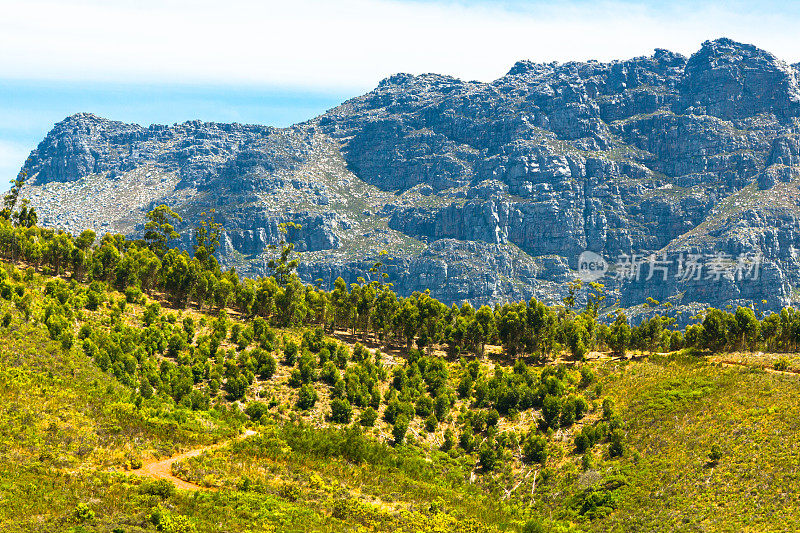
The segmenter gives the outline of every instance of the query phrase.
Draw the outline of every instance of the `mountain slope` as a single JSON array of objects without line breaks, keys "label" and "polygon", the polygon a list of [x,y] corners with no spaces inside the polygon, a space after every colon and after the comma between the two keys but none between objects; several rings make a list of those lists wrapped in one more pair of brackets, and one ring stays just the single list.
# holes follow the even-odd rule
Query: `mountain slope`
[{"label": "mountain slope", "polygon": [[[796,68],[753,46],[720,39],[707,42],[690,58],[664,50],[626,61],[538,64],[521,60],[503,77],[490,83],[468,82],[437,74],[391,76],[369,93],[353,99],[308,122],[284,129],[198,122],[143,128],[80,113],[57,124],[24,164],[28,179],[23,193],[41,213],[43,223],[77,231],[86,227],[129,234],[140,233],[144,213],[157,203],[167,203],[184,217],[186,246],[199,213],[214,207],[226,230],[221,260],[245,274],[265,274],[271,245],[279,241],[278,223],[292,220],[303,226],[289,236],[304,253],[300,274],[309,282],[319,279],[328,287],[339,275],[350,281],[364,275],[383,249],[388,252],[387,270],[400,293],[429,288],[441,301],[482,303],[535,297],[552,301],[565,296],[565,282],[575,277],[580,252],[591,249],[613,263],[622,255],[668,253],[671,263],[666,282],[602,279],[623,306],[638,305],[651,294],[688,310],[697,304],[760,303],[774,309],[791,303],[800,275],[795,250],[800,244],[797,195],[800,161],[800,94]],[[680,252],[730,256],[764,254],[756,279],[681,279],[676,268]]]}]

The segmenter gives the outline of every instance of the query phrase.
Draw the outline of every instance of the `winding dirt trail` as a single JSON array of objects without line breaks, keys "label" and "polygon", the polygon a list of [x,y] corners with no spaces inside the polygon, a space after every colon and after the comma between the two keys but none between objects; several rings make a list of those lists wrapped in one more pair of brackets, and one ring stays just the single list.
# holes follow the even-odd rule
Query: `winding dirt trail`
[{"label": "winding dirt trail", "polygon": [[176,488],[186,490],[206,490],[204,491],[216,490],[215,488],[203,487],[199,485],[183,480],[172,474],[172,463],[200,455],[205,452],[219,448],[235,440],[243,439],[256,434],[255,431],[249,429],[235,439],[194,449],[171,457],[163,460],[151,460],[143,463],[142,468],[130,471],[132,474],[153,479],[165,479],[170,481],[174,484]]}]

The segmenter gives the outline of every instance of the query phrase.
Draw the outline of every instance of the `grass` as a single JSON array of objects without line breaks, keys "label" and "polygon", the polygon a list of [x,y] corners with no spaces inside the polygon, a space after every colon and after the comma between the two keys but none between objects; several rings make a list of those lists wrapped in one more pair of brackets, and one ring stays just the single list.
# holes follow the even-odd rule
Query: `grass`
[{"label": "grass", "polygon": [[[746,368],[730,368],[707,365],[700,361],[667,360],[658,362],[642,362],[615,368],[607,387],[609,394],[617,399],[629,423],[628,434],[632,455],[629,467],[629,484],[621,490],[618,511],[599,529],[669,531],[673,530],[758,531],[794,530],[800,526],[797,514],[799,464],[792,443],[796,440],[800,426],[794,414],[800,405],[799,378]],[[721,449],[722,457],[716,465],[709,461],[708,454],[715,443]]]},{"label": "grass", "polygon": [[[593,360],[565,369],[566,394],[580,394],[589,402],[586,416],[570,427],[544,431],[548,456],[544,464],[523,463],[514,443],[501,448],[502,460],[493,472],[477,467],[477,453],[438,451],[444,428],[459,429],[459,420],[473,408],[460,398],[434,433],[427,433],[419,416],[412,421],[407,444],[395,447],[387,444],[392,427],[381,418],[357,437],[327,420],[330,390],[320,383],[318,405],[304,413],[293,408],[297,393],[288,383],[289,369],[281,364],[272,380],[256,380],[247,400],[276,398],[276,405],[258,422],[247,422],[239,404],[215,399],[210,409],[192,411],[163,396],[141,401],[109,373],[104,373],[76,346],[65,350],[37,320],[45,278],[36,276],[26,287],[35,295],[33,319],[26,323],[9,302],[0,300],[0,315],[11,311],[11,323],[0,331],[0,523],[6,531],[134,532],[181,531],[176,524],[188,519],[188,532],[478,531],[519,531],[528,519],[538,517],[553,531],[771,531],[800,529],[800,458],[794,446],[800,434],[800,394],[795,355],[736,353],[703,358],[690,353],[644,354],[634,360]],[[215,490],[191,492],[127,473],[137,460],[163,456],[217,442],[229,443],[174,465],[175,476]],[[579,454],[574,437],[585,429],[619,426],[621,456],[612,449],[613,438],[603,440]],[[523,435],[542,414],[533,408],[499,421],[497,438]],[[480,362],[481,371],[491,376],[497,366],[510,373],[510,361],[492,355]],[[449,386],[455,388],[465,370],[457,360],[447,360]],[[98,312],[83,311],[82,319],[104,328],[109,309],[103,305]],[[129,324],[141,323],[142,305],[128,304],[123,319]],[[580,367],[586,365],[597,375],[594,384],[579,386]],[[389,350],[382,356],[388,369],[403,362],[400,354]],[[246,422],[258,435],[232,442]],[[285,330],[278,336],[299,341],[303,330]],[[388,380],[379,383],[382,397],[388,390]],[[545,367],[533,365],[530,370],[538,375]],[[780,362],[787,371],[773,371]]]}]

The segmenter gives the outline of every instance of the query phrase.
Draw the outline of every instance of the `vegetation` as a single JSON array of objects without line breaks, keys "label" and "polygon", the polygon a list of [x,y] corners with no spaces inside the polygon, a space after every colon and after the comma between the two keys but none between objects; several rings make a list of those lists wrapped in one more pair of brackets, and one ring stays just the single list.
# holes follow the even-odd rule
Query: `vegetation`
[{"label": "vegetation", "polygon": [[[0,336],[0,522],[8,531],[356,531],[529,531],[691,529],[777,529],[797,527],[796,461],[784,445],[799,433],[792,414],[800,403],[791,355],[800,341],[800,315],[791,309],[765,316],[751,309],[709,310],[681,332],[670,318],[656,315],[633,326],[622,312],[602,315],[603,286],[573,284],[564,305],[550,306],[536,300],[489,307],[447,306],[423,292],[399,298],[386,281],[379,256],[365,280],[349,285],[339,278],[330,292],[301,282],[294,272],[298,258],[289,243],[276,248],[273,276],[252,280],[221,270],[214,257],[221,231],[210,212],[196,231],[192,253],[171,247],[177,215],[162,205],[152,211],[143,241],[85,231],[77,237],[36,226],[30,211],[14,211],[15,197],[0,225]],[[171,482],[129,473],[160,458],[217,443],[200,454],[172,463],[172,474],[199,490],[177,490]],[[727,353],[757,350],[783,353],[755,363]],[[575,295],[586,290],[588,304],[577,309]],[[239,438],[246,425],[254,435]]]}]

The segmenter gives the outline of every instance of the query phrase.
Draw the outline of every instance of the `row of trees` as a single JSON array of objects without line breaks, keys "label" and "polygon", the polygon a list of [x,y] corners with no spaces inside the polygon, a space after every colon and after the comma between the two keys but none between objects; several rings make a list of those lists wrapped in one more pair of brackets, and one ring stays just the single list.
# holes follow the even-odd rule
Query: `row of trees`
[{"label": "row of trees", "polygon": [[[621,310],[608,321],[600,320],[604,286],[594,283],[584,287],[578,282],[570,285],[570,295],[557,307],[536,300],[475,308],[468,304],[448,306],[430,296],[428,291],[404,297],[396,295],[382,270],[382,252],[367,276],[377,273],[376,280],[348,284],[339,277],[330,291],[313,284],[304,284],[294,272],[299,259],[290,242],[281,241],[270,264],[275,274],[257,279],[241,279],[234,269],[223,271],[214,256],[219,246],[221,230],[212,213],[204,214],[193,234],[195,243],[191,251],[172,247],[180,237],[174,227],[183,220],[164,204],[149,212],[142,240],[130,240],[121,235],[105,234],[99,241],[90,229],[76,235],[36,226],[36,214],[23,200],[21,210],[10,211],[8,195],[6,210],[0,215],[0,256],[10,261],[24,261],[51,274],[68,276],[83,282],[104,281],[123,291],[131,287],[150,293],[160,292],[179,308],[192,305],[202,310],[218,311],[230,307],[248,318],[261,317],[273,326],[321,326],[328,331],[347,330],[365,339],[370,337],[424,349],[442,345],[451,355],[470,353],[481,356],[487,344],[500,344],[509,356],[532,355],[544,359],[563,350],[577,360],[593,349],[608,350],[620,355],[631,349],[656,351],[680,349],[687,346],[715,351],[735,349],[795,350],[800,342],[800,316],[792,308],[758,319],[752,309],[740,307],[734,312],[711,309],[698,318],[698,322],[679,332],[672,318],[656,315],[633,327]],[[584,290],[587,303],[582,309],[575,306],[575,294]],[[284,236],[291,225],[281,225]]]}]

